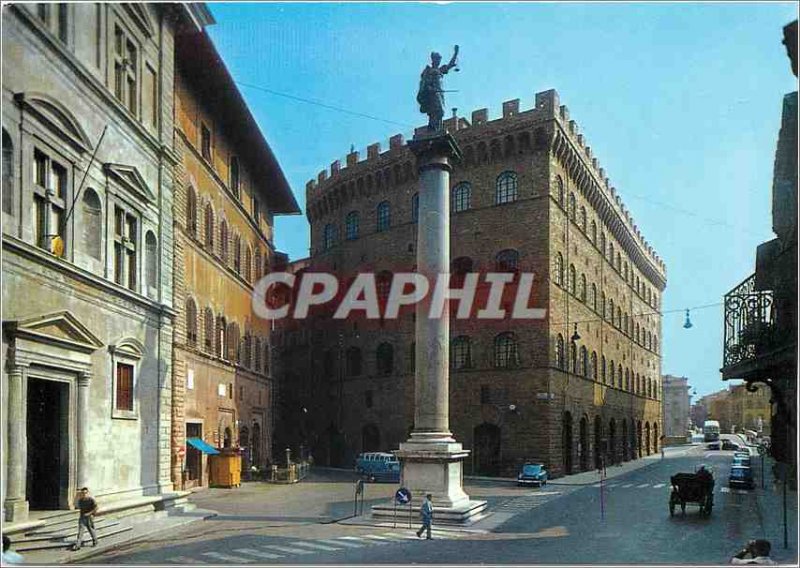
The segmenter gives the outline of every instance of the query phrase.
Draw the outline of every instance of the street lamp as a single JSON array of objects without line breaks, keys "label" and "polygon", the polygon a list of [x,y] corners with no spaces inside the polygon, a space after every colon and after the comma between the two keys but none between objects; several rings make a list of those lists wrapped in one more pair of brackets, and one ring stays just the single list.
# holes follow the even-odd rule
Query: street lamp
[{"label": "street lamp", "polygon": [[582,338],[581,337],[578,332],[577,327],[577,323],[575,323],[574,326],[574,332],[572,336],[571,335],[571,340],[573,343],[578,341]]},{"label": "street lamp", "polygon": [[686,309],[685,322],[683,326],[685,329],[689,329],[693,327],[693,325],[690,320],[690,313],[689,309]]}]

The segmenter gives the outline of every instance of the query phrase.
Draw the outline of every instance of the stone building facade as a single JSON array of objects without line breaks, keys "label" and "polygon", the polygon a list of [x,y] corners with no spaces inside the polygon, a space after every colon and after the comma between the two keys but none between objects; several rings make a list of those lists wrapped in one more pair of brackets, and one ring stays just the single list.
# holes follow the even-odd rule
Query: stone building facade
[{"label": "stone building facade", "polygon": [[665,375],[662,380],[663,404],[663,415],[664,435],[668,438],[680,439],[685,441],[688,432],[690,420],[690,399],[688,378],[669,375]]},{"label": "stone building facade", "polygon": [[175,104],[175,141],[180,162],[176,173],[174,211],[175,249],[174,293],[176,314],[172,411],[172,481],[181,488],[208,484],[206,456],[190,442],[199,438],[212,447],[241,447],[242,467],[246,470],[253,465],[263,468],[271,458],[273,423],[273,377],[270,346],[271,322],[255,317],[252,310],[253,285],[270,270],[276,256],[273,240],[273,216],[300,212],[279,165],[206,32],[179,37],[176,43]]},{"label": "stone building facade", "polygon": [[[450,424],[456,439],[473,452],[464,467],[474,473],[512,473],[523,460],[541,460],[555,476],[592,468],[604,453],[608,461],[628,460],[657,450],[661,428],[660,375],[661,296],[666,284],[666,266],[649,246],[554,90],[536,94],[534,109],[520,111],[519,100],[504,102],[502,118],[489,120],[486,108],[473,112],[470,120],[453,117],[444,122],[459,144],[465,158],[450,176],[452,288],[470,273],[503,272],[535,274],[530,306],[547,310],[545,320],[484,320],[451,317]],[[361,450],[393,450],[407,438],[413,424],[414,311],[402,312],[399,319],[335,321],[322,308],[312,320],[281,322],[282,394],[293,411],[283,424],[312,448],[316,460],[348,465]],[[417,209],[417,174],[413,156],[399,134],[391,138],[386,152],[377,143],[368,147],[366,160],[351,151],[344,167],[337,161],[306,185],[307,213],[311,226],[311,255],[303,270],[333,272],[349,283],[358,272],[375,272],[379,297],[384,298],[394,273],[413,270],[415,260]],[[476,296],[485,300],[490,291],[481,277]],[[504,295],[500,303],[509,313],[515,296]]]},{"label": "stone building facade", "polygon": [[15,522],[27,519],[29,511],[71,508],[76,488],[86,485],[105,502],[171,491],[170,468],[171,369],[173,323],[172,210],[174,168],[177,162],[173,148],[173,79],[174,39],[178,33],[196,33],[211,18],[202,4],[16,4],[4,5],[2,77],[3,221],[2,470],[5,519]]}]

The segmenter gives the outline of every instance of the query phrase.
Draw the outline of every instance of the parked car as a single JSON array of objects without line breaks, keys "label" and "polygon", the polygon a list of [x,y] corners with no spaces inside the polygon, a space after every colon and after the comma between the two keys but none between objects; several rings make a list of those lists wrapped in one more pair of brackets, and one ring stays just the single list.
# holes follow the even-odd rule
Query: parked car
[{"label": "parked car", "polygon": [[736,451],[741,451],[743,447],[739,445],[728,440],[723,440],[722,443],[722,450],[731,451],[731,450]]},{"label": "parked car", "polygon": [[546,484],[548,477],[548,472],[544,469],[543,464],[535,463],[525,463],[522,467],[521,471],[518,475],[517,479],[518,485],[533,485],[542,486]]},{"label": "parked car", "polygon": [[729,487],[744,487],[749,489],[753,489],[755,485],[753,475],[751,468],[739,465],[735,465],[731,467],[729,478]]},{"label": "parked car", "polygon": [[708,444],[707,445],[707,450],[720,450],[721,444],[719,441],[715,441]]},{"label": "parked car", "polygon": [[399,482],[400,476],[400,463],[396,456],[390,453],[384,452],[367,452],[359,455],[356,461],[356,473],[370,481],[384,481]]}]

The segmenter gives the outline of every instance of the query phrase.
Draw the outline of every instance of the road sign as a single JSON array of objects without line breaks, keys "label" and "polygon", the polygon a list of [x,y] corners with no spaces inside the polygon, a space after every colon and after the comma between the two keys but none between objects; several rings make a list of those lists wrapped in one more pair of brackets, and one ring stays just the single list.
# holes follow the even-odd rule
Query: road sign
[{"label": "road sign", "polygon": [[396,491],[395,498],[398,504],[406,504],[411,502],[412,496],[409,490],[404,487],[402,487]]},{"label": "road sign", "polygon": [[358,495],[363,494],[364,488],[364,482],[362,479],[358,479],[356,483],[355,493]]}]

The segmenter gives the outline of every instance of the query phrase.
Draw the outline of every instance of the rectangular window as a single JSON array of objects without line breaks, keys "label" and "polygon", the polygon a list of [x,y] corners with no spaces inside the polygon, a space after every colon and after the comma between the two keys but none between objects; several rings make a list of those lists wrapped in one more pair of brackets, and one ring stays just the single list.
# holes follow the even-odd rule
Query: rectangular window
[{"label": "rectangular window", "polygon": [[194,370],[190,368],[187,372],[187,377],[186,386],[187,390],[193,390],[194,388]]},{"label": "rectangular window", "polygon": [[233,399],[233,384],[231,383],[229,383],[227,387],[228,387],[228,397],[229,399]]},{"label": "rectangular window", "polygon": [[116,410],[133,411],[134,369],[132,365],[121,363],[117,363],[116,392],[116,402],[115,406]]},{"label": "rectangular window", "polygon": [[138,111],[138,50],[135,43],[127,36],[121,27],[117,25],[115,29],[114,48],[114,92],[116,97],[132,114],[137,115]]},{"label": "rectangular window", "polygon": [[119,206],[115,206],[114,239],[114,281],[136,292],[138,273],[137,264],[138,222],[137,217]]},{"label": "rectangular window", "polygon": [[149,126],[155,129],[158,125],[158,88],[157,75],[154,69],[148,63],[145,67],[145,71],[143,87],[144,98],[143,107],[143,117]]},{"label": "rectangular window", "polygon": [[227,396],[226,395],[226,385],[223,383],[219,383],[218,386],[218,396],[223,397]]},{"label": "rectangular window", "polygon": [[212,157],[211,153],[212,149],[211,136],[211,132],[205,124],[201,124],[201,154],[206,160],[211,161]]},{"label": "rectangular window", "polygon": [[68,43],[68,5],[65,3],[57,4],[57,12],[56,10],[57,19],[56,26],[59,39],[64,43]]},{"label": "rectangular window", "polygon": [[[68,186],[68,176],[66,168],[39,149],[34,149],[33,172],[33,207],[34,237],[36,246],[55,253],[59,251],[54,245],[58,236],[62,243],[66,247],[64,218],[66,213]],[[64,252],[63,247],[60,252],[62,257]]]}]

